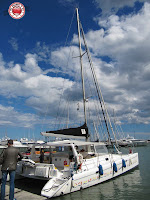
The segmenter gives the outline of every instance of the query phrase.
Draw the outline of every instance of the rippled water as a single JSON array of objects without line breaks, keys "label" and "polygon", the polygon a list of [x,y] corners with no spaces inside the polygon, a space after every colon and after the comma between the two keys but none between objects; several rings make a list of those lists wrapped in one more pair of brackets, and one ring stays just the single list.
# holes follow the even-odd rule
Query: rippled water
[{"label": "rippled water", "polygon": [[147,145],[149,146],[143,147],[138,147],[133,151],[137,151],[139,154],[139,160],[140,164],[139,167],[123,175],[111,180],[95,186],[73,193],[59,197],[55,198],[55,200],[78,200],[76,199],[85,200],[136,200],[150,200],[150,144]]}]

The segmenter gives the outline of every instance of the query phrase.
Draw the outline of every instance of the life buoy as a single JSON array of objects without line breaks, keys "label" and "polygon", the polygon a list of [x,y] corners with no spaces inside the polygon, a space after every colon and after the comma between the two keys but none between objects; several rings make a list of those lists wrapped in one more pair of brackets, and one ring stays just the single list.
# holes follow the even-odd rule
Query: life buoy
[{"label": "life buoy", "polygon": [[77,161],[78,165],[82,164],[83,160],[83,155],[79,153],[77,157]]},{"label": "life buoy", "polygon": [[67,165],[67,161],[65,159],[64,164],[65,165]]}]

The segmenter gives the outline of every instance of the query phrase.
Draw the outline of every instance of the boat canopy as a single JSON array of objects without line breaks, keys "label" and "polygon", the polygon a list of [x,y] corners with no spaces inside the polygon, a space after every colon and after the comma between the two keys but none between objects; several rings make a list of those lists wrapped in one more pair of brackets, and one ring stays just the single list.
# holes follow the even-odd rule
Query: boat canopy
[{"label": "boat canopy", "polygon": [[88,132],[88,128],[86,124],[86,123],[81,126],[76,128],[74,128],[62,129],[54,131],[50,131],[42,132],[40,133],[44,136],[50,137],[49,136],[59,137],[62,138],[62,137],[73,138],[85,138],[83,137],[88,138],[89,136]]}]

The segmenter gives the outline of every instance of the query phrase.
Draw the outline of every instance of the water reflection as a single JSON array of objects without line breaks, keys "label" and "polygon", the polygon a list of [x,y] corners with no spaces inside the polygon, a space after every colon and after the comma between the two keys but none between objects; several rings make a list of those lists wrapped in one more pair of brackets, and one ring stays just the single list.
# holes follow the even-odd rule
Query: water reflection
[{"label": "water reflection", "polygon": [[136,196],[140,194],[141,196],[142,188],[140,187],[141,185],[142,180],[141,178],[139,169],[136,169],[136,170],[106,182],[77,192],[64,196],[56,198],[58,200],[73,200],[77,199],[86,200],[102,200],[107,199],[111,200],[118,199],[124,200],[131,199],[135,199],[137,200]]}]

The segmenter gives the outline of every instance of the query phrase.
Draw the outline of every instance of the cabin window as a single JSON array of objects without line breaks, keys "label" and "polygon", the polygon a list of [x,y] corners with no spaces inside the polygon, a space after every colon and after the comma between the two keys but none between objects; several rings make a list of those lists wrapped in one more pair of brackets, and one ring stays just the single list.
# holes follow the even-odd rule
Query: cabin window
[{"label": "cabin window", "polygon": [[25,153],[27,151],[27,147],[17,147],[21,153]]},{"label": "cabin window", "polygon": [[94,145],[91,145],[91,152],[95,153],[95,150]]},{"label": "cabin window", "polygon": [[66,146],[58,146],[60,147],[56,147],[56,152],[63,152],[67,153],[68,152],[70,147]]},{"label": "cabin window", "polygon": [[78,146],[77,152],[79,153],[82,152],[90,152],[95,153],[95,150],[94,145],[81,145],[83,146]]},{"label": "cabin window", "polygon": [[104,153],[102,154],[108,153],[108,151],[105,145],[96,145],[95,148],[96,148],[96,152],[99,153]]}]

